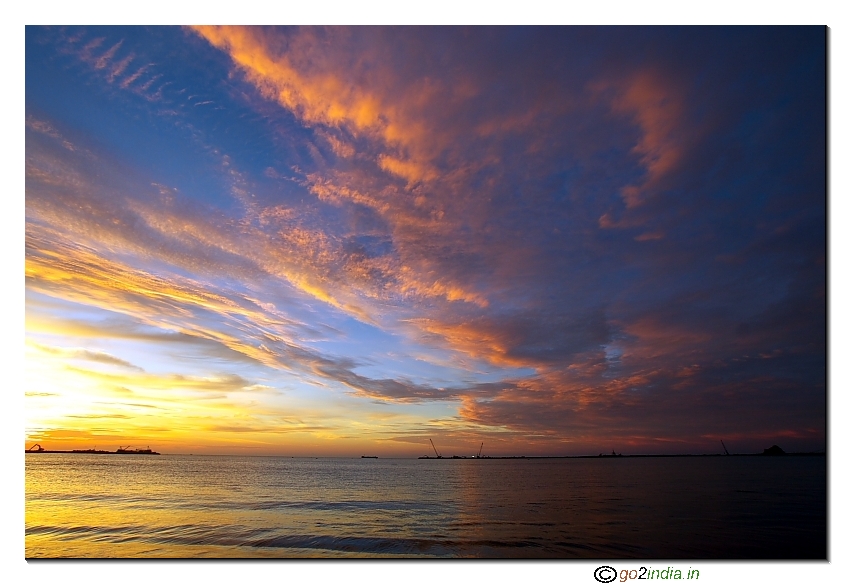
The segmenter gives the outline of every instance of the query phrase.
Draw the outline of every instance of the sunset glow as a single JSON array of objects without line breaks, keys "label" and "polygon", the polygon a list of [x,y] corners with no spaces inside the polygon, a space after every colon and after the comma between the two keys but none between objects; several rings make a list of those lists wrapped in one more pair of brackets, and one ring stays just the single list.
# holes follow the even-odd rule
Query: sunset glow
[{"label": "sunset glow", "polygon": [[517,455],[577,455],[605,453],[701,453],[756,452],[778,443],[787,451],[823,451],[826,441],[826,216],[825,33],[822,27],[711,28],[29,27],[26,33],[26,442],[52,449],[149,447],[164,453],[228,453],[293,456],[416,456],[431,453],[430,438],[448,455]]}]

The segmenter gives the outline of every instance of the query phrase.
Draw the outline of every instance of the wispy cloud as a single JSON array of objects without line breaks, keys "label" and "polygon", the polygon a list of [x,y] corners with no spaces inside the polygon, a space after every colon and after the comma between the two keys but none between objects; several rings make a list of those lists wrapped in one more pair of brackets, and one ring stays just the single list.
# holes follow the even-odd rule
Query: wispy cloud
[{"label": "wispy cloud", "polygon": [[[693,30],[706,43],[685,42],[676,28],[647,35],[639,29],[274,28],[202,26],[184,30],[100,29],[35,29],[48,69],[56,52],[86,81],[74,90],[120,97],[121,117],[136,134],[117,138],[95,122],[69,122],[34,97],[27,116],[26,170],[28,335],[42,350],[117,397],[150,392],[157,382],[215,408],[232,398],[251,411],[242,420],[172,421],[175,434],[190,426],[254,447],[273,429],[281,395],[321,403],[331,411],[302,418],[285,439],[356,436],[355,424],[382,407],[393,414],[368,430],[395,443],[412,443],[431,430],[461,441],[482,431],[507,447],[511,439],[546,452],[600,448],[614,438],[635,448],[689,449],[721,432],[754,440],[773,434],[809,440],[825,405],[816,395],[825,382],[824,127],[815,113],[822,110],[819,42],[805,29],[723,31],[723,42],[707,42],[721,31]],[[150,152],[175,141],[170,160]],[[129,415],[123,411],[75,411],[75,415]],[[358,413],[337,413],[337,396]],[[173,401],[141,401],[152,406],[174,407]],[[205,358],[216,364],[205,373],[197,368]]]},{"label": "wispy cloud", "polygon": [[141,367],[132,364],[124,360],[102,352],[98,352],[82,349],[65,349],[41,345],[36,343],[31,344],[40,351],[67,359],[78,359],[105,364],[112,365],[124,368],[133,369],[141,371]]}]

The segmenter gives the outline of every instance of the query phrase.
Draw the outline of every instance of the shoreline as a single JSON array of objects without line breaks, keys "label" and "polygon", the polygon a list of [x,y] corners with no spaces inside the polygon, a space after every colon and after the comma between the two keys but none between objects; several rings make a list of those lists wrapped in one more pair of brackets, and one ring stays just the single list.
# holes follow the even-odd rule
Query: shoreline
[{"label": "shoreline", "polygon": [[[731,457],[799,457],[803,456],[814,457],[818,456],[825,457],[826,452],[801,452],[797,453],[772,454],[756,453],[726,454],[615,454],[548,456],[440,456],[420,456],[416,458],[380,458],[384,459],[419,459],[426,460],[479,459],[484,460],[525,459],[529,460],[548,459],[584,459],[639,458]],[[49,450],[33,451],[25,450],[24,454],[83,454],[106,455],[184,455],[215,456],[218,454],[160,454],[159,452],[135,451],[75,450]],[[379,459],[378,456],[361,456],[350,459]],[[250,457],[295,457],[293,456],[246,456]],[[297,459],[314,459],[313,455],[302,458],[297,456]],[[345,458],[329,457],[324,459],[349,459]]]}]

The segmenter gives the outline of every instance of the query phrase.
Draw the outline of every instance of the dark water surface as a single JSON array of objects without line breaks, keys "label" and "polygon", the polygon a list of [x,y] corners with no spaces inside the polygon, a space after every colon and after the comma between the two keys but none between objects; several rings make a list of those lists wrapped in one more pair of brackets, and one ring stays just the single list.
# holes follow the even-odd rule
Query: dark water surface
[{"label": "dark water surface", "polygon": [[710,558],[783,559],[826,558],[826,457],[720,457],[497,460],[321,459],[213,456],[121,456],[70,454],[31,454],[26,456],[26,557],[40,557],[406,557],[561,558]]}]

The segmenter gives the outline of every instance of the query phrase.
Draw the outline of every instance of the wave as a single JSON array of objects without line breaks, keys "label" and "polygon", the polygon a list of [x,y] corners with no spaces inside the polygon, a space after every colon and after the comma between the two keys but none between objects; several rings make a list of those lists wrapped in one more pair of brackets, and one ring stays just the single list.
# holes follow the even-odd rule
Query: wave
[{"label": "wave", "polygon": [[[511,548],[522,552],[517,554],[528,555],[528,551],[544,553],[552,545],[544,540],[518,540],[510,541],[486,539],[460,540],[442,536],[426,537],[344,536],[301,534],[281,534],[271,529],[248,529],[236,526],[225,527],[206,524],[193,524],[167,527],[129,526],[27,526],[26,537],[45,536],[63,540],[90,541],[118,544],[124,543],[183,546],[208,545],[262,549],[331,551],[359,555],[375,555],[394,556],[407,555],[440,557],[509,556]],[[571,549],[575,552],[593,550],[591,546],[577,543],[562,542],[556,545],[562,550]]]}]

